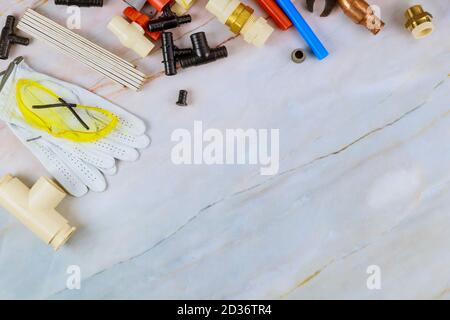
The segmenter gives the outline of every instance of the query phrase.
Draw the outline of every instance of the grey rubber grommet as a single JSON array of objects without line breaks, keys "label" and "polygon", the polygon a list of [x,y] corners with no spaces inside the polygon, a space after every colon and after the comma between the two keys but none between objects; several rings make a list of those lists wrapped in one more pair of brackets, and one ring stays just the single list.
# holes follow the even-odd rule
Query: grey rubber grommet
[{"label": "grey rubber grommet", "polygon": [[295,49],[291,54],[291,58],[293,62],[297,63],[301,63],[305,61],[306,57],[306,55],[304,51],[300,49]]}]

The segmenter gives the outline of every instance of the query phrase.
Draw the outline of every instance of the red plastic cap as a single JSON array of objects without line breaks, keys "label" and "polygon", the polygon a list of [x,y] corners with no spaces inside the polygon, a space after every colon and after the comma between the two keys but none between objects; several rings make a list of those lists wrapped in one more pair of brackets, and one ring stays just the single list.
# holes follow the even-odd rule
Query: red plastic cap
[{"label": "red plastic cap", "polygon": [[144,14],[132,7],[128,7],[124,9],[123,13],[127,18],[133,22],[134,22],[141,26],[144,30],[147,36],[148,36],[153,40],[155,41],[159,39],[161,34],[160,32],[150,32],[148,29],[148,24],[150,20],[148,16]]},{"label": "red plastic cap", "polygon": [[158,11],[161,12],[165,6],[169,4],[172,0],[147,0],[148,3]]},{"label": "red plastic cap", "polygon": [[148,24],[150,20],[150,18],[144,14],[143,14],[134,8],[132,7],[128,7],[124,9],[123,14],[130,20],[137,23],[138,24],[145,29],[146,29]]}]

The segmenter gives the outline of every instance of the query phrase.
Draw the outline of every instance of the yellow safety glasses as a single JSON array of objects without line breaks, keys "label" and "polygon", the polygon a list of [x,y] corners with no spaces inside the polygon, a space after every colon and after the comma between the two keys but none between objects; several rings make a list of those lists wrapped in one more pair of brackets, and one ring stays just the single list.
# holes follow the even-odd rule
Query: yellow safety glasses
[{"label": "yellow safety glasses", "polygon": [[94,142],[106,136],[111,133],[118,123],[118,118],[113,112],[96,107],[79,105],[70,101],[66,101],[51,90],[40,83],[36,81],[28,79],[19,79],[16,85],[16,99],[18,107],[26,122],[33,127],[47,132],[51,135],[55,137],[77,142]]}]

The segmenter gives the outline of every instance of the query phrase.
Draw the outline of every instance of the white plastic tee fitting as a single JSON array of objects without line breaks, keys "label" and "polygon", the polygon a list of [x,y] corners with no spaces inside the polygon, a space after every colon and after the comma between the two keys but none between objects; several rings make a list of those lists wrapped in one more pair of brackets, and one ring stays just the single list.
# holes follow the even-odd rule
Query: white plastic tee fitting
[{"label": "white plastic tee fitting", "polygon": [[60,215],[55,209],[67,194],[61,188],[48,178],[42,177],[30,189],[17,178],[8,174],[0,180],[0,204],[40,238],[45,242],[57,250],[68,240],[76,229],[70,226],[67,220]]},{"label": "white plastic tee fitting", "polygon": [[135,22],[129,23],[121,16],[114,16],[107,26],[110,31],[116,35],[116,36],[124,46],[134,51],[142,57],[146,57],[151,51],[154,47],[154,44],[150,40],[145,37],[145,32],[143,28]]},{"label": "white plastic tee fitting", "polygon": [[254,10],[240,2],[239,0],[209,0],[206,6],[206,9],[217,17],[220,22],[228,26],[233,33],[242,35],[245,41],[259,47],[263,46],[274,30],[263,17],[257,17],[253,14]]}]

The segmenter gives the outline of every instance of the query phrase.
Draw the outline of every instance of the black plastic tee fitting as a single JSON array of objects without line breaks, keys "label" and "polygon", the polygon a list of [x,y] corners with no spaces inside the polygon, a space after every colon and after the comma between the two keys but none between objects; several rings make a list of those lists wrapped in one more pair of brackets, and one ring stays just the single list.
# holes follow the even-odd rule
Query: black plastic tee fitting
[{"label": "black plastic tee fitting", "polygon": [[55,4],[58,5],[74,6],[85,7],[102,7],[103,5],[103,0],[55,0]]},{"label": "black plastic tee fitting", "polygon": [[172,32],[162,32],[161,36],[162,44],[163,63],[165,68],[165,74],[169,76],[176,75],[177,71],[176,65],[178,61],[181,67],[186,68],[212,62],[218,59],[228,57],[227,49],[224,46],[213,49],[210,48],[207,41],[205,33],[203,32],[196,33],[191,35],[191,40],[193,47],[192,49],[186,48],[179,49],[174,45]]},{"label": "black plastic tee fitting", "polygon": [[210,48],[207,41],[206,36],[204,32],[198,32],[190,36],[193,47],[191,55],[184,55],[179,58],[179,61],[182,68],[187,68],[192,66],[196,66],[212,62],[218,59],[225,58],[229,55],[225,46],[223,46],[216,48]]},{"label": "black plastic tee fitting", "polygon": [[176,49],[173,42],[173,36],[171,32],[162,32],[161,37],[163,59],[163,63],[165,68],[165,74],[168,76],[176,75],[177,74],[176,65],[175,53]]},{"label": "black plastic tee fitting", "polygon": [[162,31],[178,27],[182,24],[190,23],[192,20],[191,16],[189,15],[178,16],[170,10],[170,7],[166,7],[164,10],[162,15],[157,19],[150,21],[148,25],[148,31],[153,32]]},{"label": "black plastic tee fitting", "polygon": [[177,73],[176,64],[178,60],[182,57],[191,56],[194,50],[188,48],[184,49],[177,48],[174,44],[173,38],[173,34],[170,32],[162,32],[161,35],[163,61],[165,69],[165,74],[168,76],[176,75]]},{"label": "black plastic tee fitting", "polygon": [[29,43],[29,39],[24,37],[17,36],[14,32],[15,22],[15,17],[10,15],[9,15],[6,20],[5,26],[3,28],[1,32],[0,41],[0,59],[4,60],[8,59],[9,55],[10,47],[14,44],[18,44],[27,46]]}]

